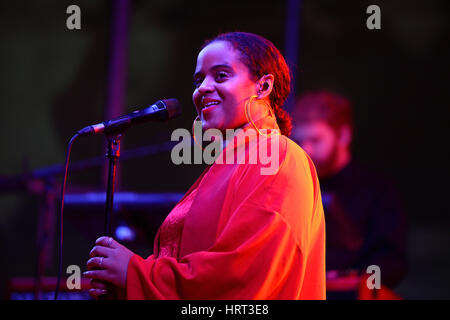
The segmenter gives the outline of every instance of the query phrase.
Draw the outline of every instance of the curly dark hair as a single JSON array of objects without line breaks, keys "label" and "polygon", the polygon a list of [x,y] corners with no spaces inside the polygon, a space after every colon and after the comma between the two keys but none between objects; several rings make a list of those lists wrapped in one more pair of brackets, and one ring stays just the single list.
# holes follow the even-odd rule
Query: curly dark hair
[{"label": "curly dark hair", "polygon": [[218,41],[227,41],[236,50],[240,53],[241,62],[246,65],[250,73],[253,77],[255,81],[267,74],[272,74],[275,80],[272,91],[269,97],[269,100],[274,112],[282,134],[289,136],[292,128],[291,116],[282,108],[291,90],[291,72],[283,56],[273,43],[259,35],[243,32],[229,32],[220,34],[212,39],[205,41],[201,48],[202,49],[213,42]]}]

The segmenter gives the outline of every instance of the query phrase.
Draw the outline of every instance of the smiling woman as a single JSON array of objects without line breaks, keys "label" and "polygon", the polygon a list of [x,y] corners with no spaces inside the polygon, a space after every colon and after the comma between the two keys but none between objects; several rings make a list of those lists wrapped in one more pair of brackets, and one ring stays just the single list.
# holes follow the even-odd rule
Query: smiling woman
[{"label": "smiling woman", "polygon": [[[244,104],[250,97],[257,94],[260,84],[252,80],[248,68],[239,60],[239,53],[232,48],[231,45],[224,41],[216,41],[207,46],[199,53],[194,78],[195,90],[193,94],[193,101],[202,122],[202,127],[205,131],[210,128],[216,128],[220,130],[242,127],[247,121],[244,114]],[[263,108],[256,108],[255,111],[263,112]]]},{"label": "smiling woman", "polygon": [[[154,254],[145,259],[135,254],[111,238],[101,237],[91,252],[86,277],[93,279],[90,294],[94,297],[113,291],[116,297],[131,299],[325,299],[325,237],[324,218],[319,185],[314,165],[302,149],[287,137],[291,129],[289,117],[282,107],[289,93],[290,81],[289,70],[282,55],[270,41],[254,34],[235,32],[221,35],[205,43],[198,56],[194,76],[193,101],[204,130],[217,129],[223,132],[229,129],[239,129],[237,134],[226,142],[221,153],[243,147],[244,157],[252,158],[258,149],[267,145],[276,146],[270,157],[276,157],[277,168],[269,174],[263,174],[265,163],[231,162],[210,164],[170,213],[159,229],[154,244]],[[250,140],[239,140],[241,134]],[[255,130],[255,134],[246,135],[251,130]]]}]

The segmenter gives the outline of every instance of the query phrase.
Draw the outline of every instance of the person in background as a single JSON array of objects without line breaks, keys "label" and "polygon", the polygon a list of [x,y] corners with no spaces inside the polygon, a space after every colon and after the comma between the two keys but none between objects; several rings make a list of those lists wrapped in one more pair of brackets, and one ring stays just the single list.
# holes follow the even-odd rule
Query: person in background
[{"label": "person in background", "polygon": [[[306,93],[297,100],[292,113],[293,119],[293,127],[291,139],[298,143],[312,159],[319,175],[326,222],[326,258],[327,280],[354,274],[367,278],[367,267],[374,264],[380,268],[382,285],[392,289],[401,281],[407,271],[406,254],[406,225],[405,216],[395,188],[389,181],[361,166],[352,157],[351,147],[354,130],[352,111],[352,106],[349,100],[341,95],[333,92],[323,90]],[[356,298],[355,292],[337,294],[327,291],[327,298]]]}]

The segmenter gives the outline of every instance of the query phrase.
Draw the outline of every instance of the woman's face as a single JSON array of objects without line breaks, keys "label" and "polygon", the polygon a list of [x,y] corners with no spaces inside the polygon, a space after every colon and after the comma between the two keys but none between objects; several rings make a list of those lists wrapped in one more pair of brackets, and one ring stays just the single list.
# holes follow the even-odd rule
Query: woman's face
[{"label": "woman's face", "polygon": [[193,93],[193,101],[202,122],[202,127],[204,131],[210,128],[216,128],[222,131],[228,128],[233,129],[238,128],[247,123],[244,110],[246,101],[253,95],[257,95],[257,83],[253,81],[247,67],[240,61],[239,57],[240,53],[234,49],[225,41],[216,41],[204,47],[198,55],[194,78],[195,89]]}]

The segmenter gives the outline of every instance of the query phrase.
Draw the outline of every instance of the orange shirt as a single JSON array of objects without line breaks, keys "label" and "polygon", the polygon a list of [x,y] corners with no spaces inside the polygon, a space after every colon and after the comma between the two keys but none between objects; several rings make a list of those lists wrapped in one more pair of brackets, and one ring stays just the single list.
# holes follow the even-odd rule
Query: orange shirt
[{"label": "orange shirt", "polygon": [[[274,174],[261,175],[262,164],[214,163],[207,168],[168,216],[160,228],[156,237],[154,254],[145,259],[137,255],[132,256],[128,266],[126,289],[127,299],[325,299],[325,224],[318,179],[312,162],[300,147],[285,136],[278,135],[267,138],[258,138],[257,146],[279,139],[279,150],[276,154],[279,166]],[[247,156],[257,151],[252,148],[245,148]],[[257,122],[260,128],[267,125],[264,120]]]}]

